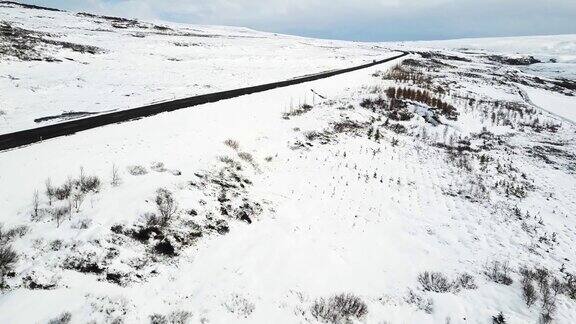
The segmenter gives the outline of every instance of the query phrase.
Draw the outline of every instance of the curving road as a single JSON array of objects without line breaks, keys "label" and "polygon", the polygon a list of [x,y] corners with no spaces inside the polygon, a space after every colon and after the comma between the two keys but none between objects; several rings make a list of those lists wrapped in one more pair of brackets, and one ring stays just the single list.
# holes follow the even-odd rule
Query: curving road
[{"label": "curving road", "polygon": [[96,115],[91,117],[83,118],[41,127],[10,133],[0,135],[0,151],[11,149],[35,143],[46,139],[69,135],[82,131],[110,124],[124,122],[161,113],[190,107],[246,95],[321,79],[366,68],[394,60],[405,56],[410,53],[404,51],[402,54],[370,63],[349,68],[320,73],[288,80],[248,87],[225,91],[206,94],[124,110]]}]

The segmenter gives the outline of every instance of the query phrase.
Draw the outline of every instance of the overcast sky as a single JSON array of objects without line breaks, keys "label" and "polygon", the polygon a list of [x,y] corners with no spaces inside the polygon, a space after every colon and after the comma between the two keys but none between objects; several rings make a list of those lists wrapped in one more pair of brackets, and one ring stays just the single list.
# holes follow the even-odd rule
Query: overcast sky
[{"label": "overcast sky", "polygon": [[213,24],[243,26],[266,31],[314,37],[366,41],[419,40],[444,39],[467,37],[537,35],[576,33],[576,0],[24,0],[24,2],[76,11],[86,11],[111,15],[201,24]]}]

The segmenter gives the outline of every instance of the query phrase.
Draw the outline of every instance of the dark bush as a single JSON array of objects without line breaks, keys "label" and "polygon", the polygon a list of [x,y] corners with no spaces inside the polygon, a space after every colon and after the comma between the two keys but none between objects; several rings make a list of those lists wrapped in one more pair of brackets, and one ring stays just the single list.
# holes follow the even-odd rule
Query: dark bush
[{"label": "dark bush", "polygon": [[349,293],[346,293],[333,296],[327,299],[321,298],[315,301],[311,308],[311,313],[316,319],[330,323],[339,323],[353,319],[360,319],[368,313],[368,307],[360,298]]},{"label": "dark bush", "polygon": [[532,274],[534,278],[537,282],[541,290],[548,287],[548,280],[550,276],[550,274],[548,270],[544,268],[536,268],[532,273]]},{"label": "dark bush", "polygon": [[62,222],[62,221],[66,215],[69,215],[71,211],[70,206],[60,206],[53,209],[52,212],[54,220],[57,222],[57,227],[59,227]]},{"label": "dark bush", "polygon": [[0,287],[4,286],[4,279],[9,273],[13,271],[15,266],[18,261],[18,257],[17,253],[13,250],[11,246],[7,245],[0,245]]},{"label": "dark bush", "polygon": [[170,324],[185,324],[189,322],[189,318],[193,315],[190,312],[186,311],[174,311],[169,314],[168,319],[170,320]]},{"label": "dark bush", "polygon": [[425,299],[421,296],[415,293],[411,290],[410,289],[408,295],[405,299],[406,302],[414,305],[419,309],[427,313],[428,314],[432,314],[434,309],[433,307],[433,300],[430,298]]},{"label": "dark bush", "polygon": [[90,254],[86,255],[87,254],[82,254],[78,255],[72,255],[67,258],[64,262],[63,266],[65,269],[69,269],[77,271],[83,273],[87,273],[100,274],[104,272],[104,268],[99,265],[95,259],[94,261],[94,255]]},{"label": "dark bush", "polygon": [[542,297],[541,320],[542,323],[549,323],[553,320],[553,316],[556,310],[557,295],[562,292],[563,287],[560,282],[554,278],[551,285],[549,282],[547,275],[546,278],[540,281],[539,282],[540,288],[540,292]]},{"label": "dark bush", "polygon": [[0,224],[0,246],[5,245],[9,243],[18,235],[18,231],[15,229],[4,230],[2,224]]},{"label": "dark bush", "polygon": [[54,196],[59,200],[63,200],[69,198],[71,193],[72,187],[70,181],[68,181],[60,187],[54,189]]},{"label": "dark bush", "polygon": [[464,289],[476,289],[477,287],[476,283],[475,282],[474,277],[469,274],[465,273],[463,273],[458,276],[454,283],[454,286]]},{"label": "dark bush", "polygon": [[184,324],[189,323],[189,320],[192,315],[190,312],[184,311],[173,311],[168,316],[160,314],[154,314],[150,316],[150,324]]},{"label": "dark bush", "polygon": [[408,88],[397,88],[391,87],[386,91],[387,95],[391,100],[391,108],[393,111],[394,103],[400,101],[404,99],[415,101],[429,106],[433,110],[444,116],[448,119],[452,120],[456,120],[458,116],[458,112],[457,112],[455,107],[450,104],[439,99],[434,97],[430,92]]},{"label": "dark bush", "polygon": [[123,280],[123,278],[122,274],[116,273],[107,273],[106,276],[106,280],[110,282],[114,283],[118,285],[122,285],[123,283],[122,278]]},{"label": "dark bush", "polygon": [[230,139],[226,139],[228,140],[225,140],[224,144],[235,150],[238,150],[239,148],[239,144],[236,140]]},{"label": "dark bush", "polygon": [[309,111],[314,107],[308,104],[305,103],[299,106],[294,109],[292,109],[288,112],[284,113],[284,118],[286,119],[292,116],[298,116],[304,114]]},{"label": "dark bush", "polygon": [[177,203],[174,199],[172,193],[168,190],[163,188],[159,188],[156,193],[155,202],[158,210],[161,216],[160,219],[160,226],[166,226],[170,222],[172,218],[176,213],[178,209]]},{"label": "dark bush", "polygon": [[146,243],[149,239],[153,237],[156,239],[163,239],[164,237],[162,230],[159,226],[155,225],[150,225],[146,226],[140,227],[131,231],[130,234],[131,237],[143,243]]},{"label": "dark bush", "polygon": [[67,324],[71,322],[72,315],[70,312],[67,312],[63,313],[56,318],[52,319],[47,323],[49,324]]},{"label": "dark bush", "polygon": [[168,318],[164,315],[158,314],[154,314],[150,316],[150,324],[169,324]]},{"label": "dark bush", "polygon": [[538,298],[536,290],[533,285],[531,281],[532,280],[527,280],[523,279],[522,282],[522,291],[523,297],[525,302],[528,307],[531,307],[537,299]]},{"label": "dark bush", "polygon": [[54,188],[52,185],[51,180],[49,177],[45,182],[45,188],[46,186],[45,193],[49,200],[49,205],[52,205],[52,203],[54,196]]},{"label": "dark bush", "polygon": [[239,158],[245,161],[250,163],[254,163],[254,158],[251,153],[245,152],[239,152],[238,155]]},{"label": "dark bush", "polygon": [[372,100],[368,98],[364,98],[360,103],[360,105],[361,107],[369,109],[370,108],[373,106],[373,102]]},{"label": "dark bush", "polygon": [[175,256],[177,255],[174,247],[171,242],[167,239],[164,239],[164,240],[156,244],[154,248],[156,252],[168,256]]},{"label": "dark bush", "polygon": [[567,274],[564,286],[565,284],[565,292],[567,296],[574,300],[576,300],[576,275],[571,274]]},{"label": "dark bush", "polygon": [[94,192],[98,192],[100,188],[101,184],[101,180],[96,176],[89,176],[85,177],[81,177],[80,181],[79,182],[79,188],[82,193]]},{"label": "dark bush", "polygon": [[222,235],[226,234],[230,231],[228,223],[223,219],[219,219],[217,220],[209,223],[205,225],[205,228],[209,230],[214,230],[218,233]]},{"label": "dark bush", "polygon": [[499,314],[492,317],[492,323],[495,324],[505,324],[506,322],[505,318],[502,312],[499,313]]},{"label": "dark bush", "polygon": [[497,283],[501,284],[508,285],[512,284],[513,280],[510,276],[510,268],[507,262],[494,261],[486,266],[484,273],[488,278]]},{"label": "dark bush", "polygon": [[403,134],[407,132],[407,128],[403,125],[395,123],[392,123],[385,127],[387,128],[398,134]]},{"label": "dark bush", "polygon": [[114,233],[118,234],[122,234],[124,230],[124,229],[123,225],[119,224],[118,224],[111,226],[111,231]]},{"label": "dark bush", "polygon": [[396,110],[389,112],[387,116],[389,118],[392,120],[399,121],[407,121],[411,119],[414,115],[414,114],[408,111],[404,110]]},{"label": "dark bush", "polygon": [[424,291],[431,291],[441,293],[448,292],[452,289],[453,285],[445,275],[439,272],[432,272],[426,271],[418,275],[418,280],[422,287]]},{"label": "dark bush", "polygon": [[134,165],[132,166],[128,166],[127,169],[130,174],[135,176],[144,175],[148,173],[148,171],[142,166],[138,165]]},{"label": "dark bush", "polygon": [[333,124],[333,128],[334,132],[338,133],[342,133],[351,131],[355,131],[363,128],[364,126],[358,122],[350,120],[343,120]]}]

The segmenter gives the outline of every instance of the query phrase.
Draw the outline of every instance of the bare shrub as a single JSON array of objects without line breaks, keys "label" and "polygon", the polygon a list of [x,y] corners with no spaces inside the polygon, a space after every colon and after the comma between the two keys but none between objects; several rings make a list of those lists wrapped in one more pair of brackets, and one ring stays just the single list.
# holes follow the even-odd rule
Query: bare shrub
[{"label": "bare shrub", "polygon": [[234,159],[230,158],[232,157],[226,156],[221,156],[220,155],[219,160],[222,162],[226,164],[233,165],[235,163]]},{"label": "bare shrub", "polygon": [[33,195],[32,206],[33,209],[32,214],[32,219],[34,220],[38,220],[39,218],[39,204],[40,206],[39,194],[38,190],[35,190]]},{"label": "bare shrub", "polygon": [[49,177],[45,182],[45,193],[49,200],[49,205],[52,205],[52,202],[54,198],[54,188],[52,185],[51,180]]},{"label": "bare shrub", "polygon": [[157,314],[152,314],[154,315],[150,315],[150,324],[169,324],[168,319],[165,315]]},{"label": "bare shrub", "polygon": [[72,224],[71,227],[71,228],[78,229],[85,229],[89,228],[92,223],[92,220],[88,218],[83,218],[85,219],[80,219]]},{"label": "bare shrub", "polygon": [[163,162],[153,162],[151,165],[151,169],[154,171],[159,172],[165,172],[167,170]]},{"label": "bare shrub", "polygon": [[50,249],[54,251],[58,251],[62,248],[64,244],[63,244],[62,240],[58,239],[54,240],[50,243]]},{"label": "bare shrub", "polygon": [[533,280],[535,277],[535,273],[526,267],[522,267],[519,271],[522,277],[521,279],[522,291],[523,298],[527,306],[530,307],[533,305],[538,298],[538,294],[533,284]]},{"label": "bare shrub", "polygon": [[318,132],[320,131],[311,130],[309,131],[304,132],[304,137],[309,141],[313,141],[318,140],[323,143],[326,143],[330,141],[330,133],[326,131]]},{"label": "bare shrub", "polygon": [[3,287],[5,283],[5,278],[7,274],[14,270],[14,268],[19,258],[17,254],[10,245],[0,245],[0,287]]},{"label": "bare shrub", "polygon": [[571,298],[571,299],[576,300],[576,275],[570,274],[566,274],[566,279],[564,285],[566,295]]},{"label": "bare shrub", "polygon": [[230,312],[238,316],[246,318],[252,314],[255,309],[255,305],[247,299],[237,294],[233,294],[231,298],[224,303],[225,308]]},{"label": "bare shrub", "polygon": [[5,245],[7,244],[13,240],[15,236],[15,234],[13,230],[7,230],[7,231],[3,229],[3,225],[1,223],[0,225],[0,247],[1,245]]},{"label": "bare shrub", "polygon": [[508,285],[512,284],[513,280],[510,276],[510,269],[509,265],[507,261],[505,262],[494,261],[485,266],[485,270],[484,272],[487,277],[491,280],[497,283],[501,284]]},{"label": "bare shrub", "polygon": [[348,120],[343,120],[335,122],[332,124],[333,130],[334,132],[339,133],[351,132],[355,132],[363,128],[364,128],[365,125],[359,122],[346,119]]},{"label": "bare shrub", "polygon": [[239,143],[235,140],[232,139],[228,139],[224,141],[224,144],[235,150],[238,150],[239,148]]},{"label": "bare shrub", "polygon": [[61,225],[62,221],[66,215],[67,215],[71,212],[70,207],[71,206],[61,206],[54,208],[52,211],[53,218],[56,222],[58,227]]},{"label": "bare shrub", "polygon": [[154,249],[157,253],[172,257],[177,255],[176,249],[175,248],[170,239],[166,238],[161,241],[155,244]]},{"label": "bare shrub", "polygon": [[189,312],[185,311],[173,311],[168,316],[160,314],[156,314],[150,315],[149,320],[150,318],[150,324],[184,324],[188,323],[190,318],[193,315]]},{"label": "bare shrub", "polygon": [[311,110],[312,110],[313,106],[305,103],[295,108],[290,110],[290,111],[283,114],[283,118],[286,119],[293,116],[298,116],[306,113]]},{"label": "bare shrub", "polygon": [[249,163],[254,169],[258,171],[260,170],[258,165],[255,160],[251,153],[244,152],[239,152],[238,155],[239,158]]},{"label": "bare shrub", "polygon": [[115,165],[112,166],[111,185],[115,187],[121,184],[121,179],[119,175],[119,171],[117,166]]},{"label": "bare shrub", "polygon": [[368,98],[364,98],[360,103],[359,105],[364,108],[372,110],[372,112],[376,112],[382,110],[386,110],[390,107],[389,106],[388,102],[380,95],[379,96],[373,99]]},{"label": "bare shrub", "polygon": [[56,318],[52,319],[47,323],[50,324],[66,324],[70,323],[72,318],[72,314],[69,312],[65,312],[61,314]]},{"label": "bare shrub", "polygon": [[28,232],[29,228],[28,226],[24,225],[17,226],[12,228],[8,230],[4,230],[2,224],[0,224],[0,245],[5,245],[11,242],[14,238],[23,236]]},{"label": "bare shrub", "polygon": [[543,268],[536,268],[532,273],[533,278],[536,280],[541,291],[548,288],[548,282],[550,275],[549,271],[547,269]]},{"label": "bare shrub", "polygon": [[542,294],[542,301],[541,318],[541,322],[544,323],[548,323],[552,322],[554,313],[555,313],[556,309],[556,295],[554,294],[549,290],[545,290]]},{"label": "bare shrub", "polygon": [[156,214],[147,212],[142,215],[142,219],[143,219],[146,225],[146,226],[151,227],[156,226],[160,226],[161,221],[159,217]]},{"label": "bare shrub", "polygon": [[337,323],[346,322],[354,318],[356,319],[360,319],[368,313],[368,306],[358,297],[349,293],[346,293],[333,296],[327,299],[321,298],[315,301],[311,308],[311,313],[316,319],[330,323]]},{"label": "bare shrub", "polygon": [[191,313],[187,311],[174,311],[169,314],[168,319],[170,324],[186,324],[192,316],[192,313]]},{"label": "bare shrub", "polygon": [[453,285],[445,275],[439,272],[434,272],[426,271],[418,275],[418,280],[422,287],[424,291],[431,291],[441,293],[448,292],[452,289]]},{"label": "bare shrub", "polygon": [[178,208],[177,202],[174,200],[173,195],[170,191],[164,188],[159,188],[156,193],[155,201],[158,211],[160,214],[160,226],[166,226],[177,212]]},{"label": "bare shrub", "polygon": [[78,212],[80,211],[80,207],[85,197],[85,194],[82,192],[75,192],[72,196],[74,207],[77,213]]},{"label": "bare shrub", "polygon": [[403,134],[407,132],[407,129],[404,125],[396,123],[391,123],[387,125],[384,126],[388,129],[392,131],[397,134]]},{"label": "bare shrub", "polygon": [[252,155],[252,154],[245,152],[239,152],[238,155],[238,157],[245,161],[250,163],[254,163],[254,159]]},{"label": "bare shrub", "polygon": [[134,176],[144,175],[148,173],[148,171],[142,166],[138,165],[134,165],[132,166],[128,166],[127,169],[129,173],[130,174]]},{"label": "bare shrub", "polygon": [[80,180],[78,181],[78,185],[79,189],[82,193],[97,192],[98,192],[101,186],[101,181],[99,177],[95,176],[81,176]]},{"label": "bare shrub", "polygon": [[474,277],[469,274],[465,273],[461,273],[455,280],[453,285],[456,287],[464,289],[477,289],[477,286],[475,282]]},{"label": "bare shrub", "polygon": [[522,280],[522,294],[525,302],[528,307],[531,307],[537,299],[538,297],[536,290],[533,285],[531,281],[532,280]]},{"label": "bare shrub", "polygon": [[431,78],[425,75],[421,72],[410,69],[407,65],[397,65],[392,68],[384,75],[384,79],[388,79],[395,80],[401,82],[413,82],[414,84],[418,84],[422,85],[427,86],[431,83]]},{"label": "bare shrub", "polygon": [[500,313],[494,316],[492,316],[492,323],[495,324],[505,324],[506,322],[505,316],[504,316],[502,312],[500,312]]},{"label": "bare shrub", "polygon": [[69,198],[72,190],[72,186],[71,181],[67,181],[60,187],[58,187],[54,189],[54,197],[59,200],[63,200]]},{"label": "bare shrub", "polygon": [[[557,305],[556,307],[557,298],[558,294],[562,293],[563,289],[563,286],[561,282],[555,278],[552,278],[551,283],[548,278],[550,274],[546,271],[547,274],[544,280],[539,281],[539,285],[540,291],[542,297],[541,318],[541,323],[549,323],[553,320],[553,316],[556,311]],[[537,274],[539,271],[543,269],[537,269]]]},{"label": "bare shrub", "polygon": [[408,295],[405,299],[406,302],[414,305],[419,309],[427,313],[428,314],[432,314],[433,312],[433,300],[430,298],[425,298],[415,293],[411,290],[410,289]]}]

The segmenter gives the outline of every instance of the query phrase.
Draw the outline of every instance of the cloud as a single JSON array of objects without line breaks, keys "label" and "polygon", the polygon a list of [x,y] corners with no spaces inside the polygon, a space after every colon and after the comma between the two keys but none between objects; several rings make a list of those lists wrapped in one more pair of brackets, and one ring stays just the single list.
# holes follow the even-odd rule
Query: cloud
[{"label": "cloud", "polygon": [[570,0],[410,0],[216,0],[38,0],[33,2],[44,5],[61,7],[66,9],[149,19],[158,19],[196,24],[217,24],[243,26],[269,31],[317,37],[362,40],[393,40],[438,39],[463,37],[572,33],[576,33],[576,1]]}]

